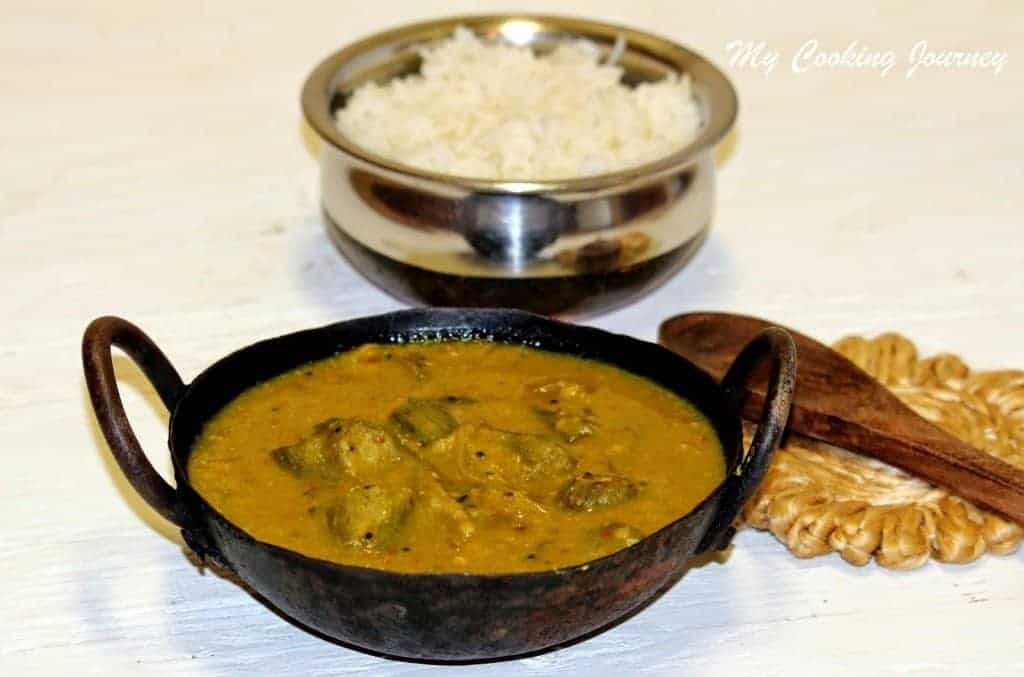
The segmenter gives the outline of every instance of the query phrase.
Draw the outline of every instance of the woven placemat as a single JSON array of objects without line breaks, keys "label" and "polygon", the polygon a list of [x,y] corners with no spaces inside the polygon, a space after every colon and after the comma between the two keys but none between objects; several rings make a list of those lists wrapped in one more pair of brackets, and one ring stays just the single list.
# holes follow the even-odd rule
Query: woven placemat
[{"label": "woven placemat", "polygon": [[[987,553],[1002,555],[1016,551],[1024,534],[1023,528],[884,463],[829,445],[794,436],[778,451],[758,493],[743,510],[746,525],[772,532],[795,556],[807,558],[838,552],[847,563],[865,565],[873,558],[881,566],[894,569],[913,569],[933,558],[942,562],[967,563]],[[899,334],[889,333],[870,339],[849,336],[832,346],[877,379],[920,415],[975,447],[1017,466],[1024,467],[1024,370],[973,372],[960,358],[946,353],[920,360],[914,343]]]}]

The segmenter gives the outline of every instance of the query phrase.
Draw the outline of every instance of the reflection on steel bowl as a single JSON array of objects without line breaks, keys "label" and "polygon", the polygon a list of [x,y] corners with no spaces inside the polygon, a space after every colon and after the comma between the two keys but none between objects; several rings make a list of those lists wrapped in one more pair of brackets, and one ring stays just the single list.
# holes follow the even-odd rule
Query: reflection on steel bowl
[{"label": "reflection on steel bowl", "polygon": [[[328,227],[336,244],[364,275],[391,293],[410,302],[439,305],[515,307],[550,314],[590,314],[625,304],[657,286],[684,264],[709,227],[714,203],[714,165],[710,150],[733,126],[737,111],[736,93],[722,73],[700,55],[656,36],[622,27],[573,18],[524,15],[457,17],[383,32],[352,44],[325,59],[307,79],[301,99],[307,121],[324,142],[321,160],[322,203]],[[446,38],[462,24],[487,40],[506,40],[543,51],[566,39],[586,38],[608,53],[621,37],[626,46],[619,59],[628,84],[657,80],[670,73],[687,73],[704,120],[695,141],[657,161],[611,173],[565,180],[509,181],[474,179],[414,168],[376,155],[339,131],[333,116],[357,86],[417,72],[420,48]]]},{"label": "reflection on steel bowl", "polygon": [[[83,341],[83,362],[92,404],[111,452],[133,487],[160,514],[181,528],[187,545],[201,558],[231,569],[267,604],[301,626],[337,641],[387,655],[419,659],[462,661],[509,657],[556,646],[603,628],[639,606],[679,577],[692,555],[729,545],[733,520],[760,483],[787,421],[794,380],[795,350],[790,336],[780,329],[765,330],[744,349],[720,385],[687,360],[656,344],[512,310],[419,309],[348,321],[259,342],[223,357],[186,386],[162,352],[136,327],[119,318],[103,317],[90,324]],[[576,566],[524,573],[404,573],[340,564],[313,558],[258,540],[224,517],[194,490],[186,468],[196,439],[206,422],[246,389],[301,365],[367,344],[453,338],[476,338],[534,347],[604,362],[650,380],[693,403],[711,423],[725,453],[726,478],[688,513],[620,551]],[[110,355],[115,345],[137,361],[171,412],[169,443],[176,483],[172,489],[152,467],[133,433],[122,406]],[[740,416],[747,377],[765,359],[773,364],[763,418],[750,450],[743,454]]]}]

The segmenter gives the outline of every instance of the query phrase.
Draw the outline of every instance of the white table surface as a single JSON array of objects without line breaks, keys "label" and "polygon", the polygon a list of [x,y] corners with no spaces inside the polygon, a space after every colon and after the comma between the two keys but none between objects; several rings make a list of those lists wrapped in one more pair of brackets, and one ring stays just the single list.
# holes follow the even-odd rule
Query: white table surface
[{"label": "white table surface", "polygon": [[[187,379],[234,347],[284,332],[400,307],[356,275],[328,244],[319,218],[316,159],[296,101],[303,76],[317,60],[342,42],[397,23],[454,12],[503,8],[465,1],[285,2],[128,2],[3,0],[0,23],[0,312],[0,436],[4,448],[0,487],[0,674],[448,674],[456,669],[384,660],[316,640],[270,613],[237,587],[188,563],[177,532],[139,501],[117,472],[95,427],[81,376],[78,341],[90,318],[112,312],[137,322],[161,344]],[[828,341],[850,332],[903,331],[928,351],[961,351],[974,366],[1024,366],[1024,239],[1019,198],[1024,171],[1024,14],[1017,3],[806,3],[781,9],[772,3],[655,1],[547,3],[529,0],[519,8],[591,15],[651,29],[691,45],[725,66],[740,91],[740,128],[721,153],[719,209],[711,237],[691,265],[656,293],[627,309],[591,320],[596,325],[652,339],[663,316],[696,308],[738,311],[770,317]],[[729,562],[696,569],[641,614],[588,641],[527,660],[458,668],[465,675],[631,674],[747,674],[1003,675],[1024,674],[1024,554],[987,558],[967,566],[932,565],[910,573],[851,567],[834,557],[797,561],[766,533],[742,532]],[[854,42],[896,52],[897,64],[886,77],[870,70],[792,72],[788,59],[812,37],[831,50]],[[118,360],[130,416],[159,470],[167,473],[166,415],[137,370]],[[1003,71],[932,70],[905,78],[905,55],[922,38],[934,46],[1008,51]],[[782,56],[772,74],[728,64],[727,42],[763,39]]]}]

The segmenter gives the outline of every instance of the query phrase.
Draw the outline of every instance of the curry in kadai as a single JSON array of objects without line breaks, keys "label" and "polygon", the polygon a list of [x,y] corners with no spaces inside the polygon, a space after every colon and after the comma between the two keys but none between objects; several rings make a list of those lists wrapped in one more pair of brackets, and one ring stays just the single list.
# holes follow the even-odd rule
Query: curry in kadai
[{"label": "curry in kadai", "polygon": [[651,382],[605,364],[530,348],[483,341],[445,341],[409,344],[371,344],[301,367],[247,390],[208,422],[195,444],[187,468],[192,485],[213,507],[257,539],[332,562],[410,572],[504,573],[557,568],[582,563],[624,548],[688,512],[722,481],[725,469],[722,449],[712,426],[693,405]]}]

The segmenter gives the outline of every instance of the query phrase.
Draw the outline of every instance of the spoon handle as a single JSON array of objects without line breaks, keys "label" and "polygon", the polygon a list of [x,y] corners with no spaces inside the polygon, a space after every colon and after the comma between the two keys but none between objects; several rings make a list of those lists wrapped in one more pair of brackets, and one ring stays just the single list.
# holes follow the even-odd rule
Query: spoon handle
[{"label": "spoon handle", "polygon": [[[788,328],[796,344],[799,368],[790,421],[791,431],[868,455],[898,467],[985,508],[999,513],[1024,525],[1024,471],[963,442],[923,419],[871,376],[831,348]],[[720,313],[690,313],[668,319],[660,326],[659,341],[720,380],[746,341],[766,327],[775,324],[751,317]],[[757,373],[749,379],[744,417],[755,419],[762,405],[767,384],[766,373]]]}]

